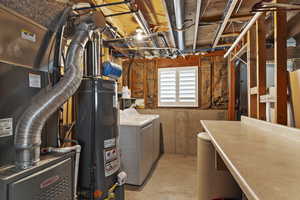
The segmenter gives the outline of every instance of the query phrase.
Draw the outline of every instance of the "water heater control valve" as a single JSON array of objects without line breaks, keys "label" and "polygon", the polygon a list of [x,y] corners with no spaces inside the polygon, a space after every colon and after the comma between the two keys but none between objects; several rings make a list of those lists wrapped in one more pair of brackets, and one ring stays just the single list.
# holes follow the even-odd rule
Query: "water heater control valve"
[{"label": "water heater control valve", "polygon": [[119,173],[118,176],[118,185],[121,186],[125,184],[127,179],[127,174],[123,171]]}]

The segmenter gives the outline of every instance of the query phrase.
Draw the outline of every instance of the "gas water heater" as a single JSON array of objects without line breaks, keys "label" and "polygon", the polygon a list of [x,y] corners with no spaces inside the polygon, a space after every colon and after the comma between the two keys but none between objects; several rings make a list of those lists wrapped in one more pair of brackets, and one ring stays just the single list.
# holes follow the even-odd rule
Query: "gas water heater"
[{"label": "gas water heater", "polygon": [[86,57],[85,76],[78,91],[76,100],[77,108],[76,137],[82,147],[79,172],[79,199],[116,200],[124,200],[124,190],[123,185],[125,182],[126,174],[120,170],[119,133],[119,110],[117,96],[117,82],[113,79],[105,80],[99,76],[101,69],[97,62],[100,57],[98,53],[94,51],[97,47],[97,36],[95,40],[88,43],[86,51]]}]

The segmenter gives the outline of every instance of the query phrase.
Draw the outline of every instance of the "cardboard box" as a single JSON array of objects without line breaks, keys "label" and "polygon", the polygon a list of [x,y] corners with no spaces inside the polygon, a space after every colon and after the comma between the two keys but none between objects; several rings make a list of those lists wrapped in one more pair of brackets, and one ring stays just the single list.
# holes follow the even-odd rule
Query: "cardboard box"
[{"label": "cardboard box", "polygon": [[296,128],[300,128],[300,70],[295,70],[297,71],[291,72],[289,73],[290,77],[291,96],[291,97],[293,108],[295,123]]}]

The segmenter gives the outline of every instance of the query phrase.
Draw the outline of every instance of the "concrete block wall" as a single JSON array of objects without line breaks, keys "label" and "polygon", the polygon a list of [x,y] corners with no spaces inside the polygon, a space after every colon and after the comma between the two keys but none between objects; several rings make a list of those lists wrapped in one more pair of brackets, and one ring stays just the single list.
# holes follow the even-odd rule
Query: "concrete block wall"
[{"label": "concrete block wall", "polygon": [[203,127],[201,125],[200,120],[225,120],[227,115],[227,110],[208,110],[190,109],[168,108],[163,108],[161,109],[139,109],[138,112],[145,114],[158,114],[160,115],[162,131],[163,144],[164,152],[167,153],[179,154],[188,155],[196,155],[197,149],[197,134],[203,131]]}]

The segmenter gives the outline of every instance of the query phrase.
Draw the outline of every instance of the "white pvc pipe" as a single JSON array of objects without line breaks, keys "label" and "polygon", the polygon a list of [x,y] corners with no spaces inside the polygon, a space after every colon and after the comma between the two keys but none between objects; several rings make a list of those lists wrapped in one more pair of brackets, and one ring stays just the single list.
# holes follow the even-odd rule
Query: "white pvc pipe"
[{"label": "white pvc pipe", "polygon": [[79,165],[81,149],[81,146],[79,145],[75,145],[75,146],[59,148],[49,147],[46,149],[48,153],[49,152],[64,153],[68,153],[72,151],[74,151],[76,152],[75,163],[74,180],[74,198],[77,199],[77,188]]},{"label": "white pvc pipe", "polygon": [[224,56],[225,59],[232,51],[242,39],[246,34],[248,31],[256,21],[263,13],[264,12],[259,12],[257,13],[256,13],[247,25],[243,30],[241,33],[232,45],[228,50]]}]

